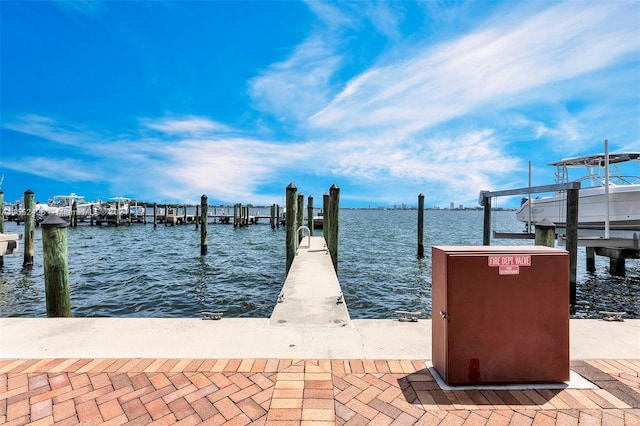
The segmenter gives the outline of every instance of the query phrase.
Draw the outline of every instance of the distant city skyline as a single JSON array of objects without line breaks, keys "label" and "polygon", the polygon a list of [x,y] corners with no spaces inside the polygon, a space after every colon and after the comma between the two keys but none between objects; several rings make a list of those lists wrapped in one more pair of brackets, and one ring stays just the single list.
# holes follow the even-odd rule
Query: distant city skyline
[{"label": "distant city skyline", "polygon": [[[334,2],[312,1],[262,2],[120,2],[94,1],[0,1],[0,52],[3,70],[0,82],[0,173],[5,202],[18,200],[27,188],[33,190],[38,201],[73,192],[92,200],[121,196],[162,203],[197,203],[204,193],[212,204],[284,204],[285,188],[292,181],[303,195],[320,199],[333,183],[339,185],[342,207],[415,205],[421,192],[428,207],[478,206],[478,192],[528,186],[528,161],[532,162],[532,185],[553,184],[554,169],[546,165],[561,158],[604,152],[603,141],[608,138],[611,152],[640,151],[640,3],[636,1],[595,2],[484,1],[462,2]],[[497,205],[517,207],[520,197],[501,200]]]}]

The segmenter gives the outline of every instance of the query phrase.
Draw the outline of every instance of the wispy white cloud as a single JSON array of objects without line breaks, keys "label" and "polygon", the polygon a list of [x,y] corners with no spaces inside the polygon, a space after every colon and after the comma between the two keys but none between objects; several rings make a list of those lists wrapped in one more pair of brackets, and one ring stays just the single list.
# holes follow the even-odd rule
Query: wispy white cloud
[{"label": "wispy white cloud", "polygon": [[232,130],[227,125],[213,121],[209,119],[200,117],[185,117],[183,118],[166,118],[158,120],[148,119],[141,120],[143,125],[148,128],[172,135],[192,135],[205,134],[213,132],[229,132]]},{"label": "wispy white cloud", "polygon": [[[396,63],[378,66],[353,79],[339,95],[321,111],[311,117],[311,123],[320,128],[339,128],[349,131],[394,126],[407,133],[415,132],[471,112],[488,104],[497,109],[503,101],[513,105],[515,97],[547,84],[564,80],[606,67],[639,49],[634,15],[635,7],[632,3],[582,3],[568,2],[550,8],[522,22],[495,23],[444,45],[409,50],[404,60]],[[610,30],[608,22],[616,22],[616,30]]]},{"label": "wispy white cloud", "polygon": [[266,111],[282,120],[301,120],[316,112],[321,106],[326,104],[329,98],[330,79],[339,66],[340,58],[333,50],[327,42],[320,37],[311,37],[296,47],[294,53],[286,60],[272,65],[257,77],[249,82],[249,91],[257,108]]},{"label": "wispy white cloud", "polygon": [[53,180],[63,182],[85,182],[93,180],[98,177],[95,172],[86,162],[81,159],[65,158],[39,157],[27,157],[19,159],[19,161],[3,159],[3,167],[28,174],[31,174]]}]

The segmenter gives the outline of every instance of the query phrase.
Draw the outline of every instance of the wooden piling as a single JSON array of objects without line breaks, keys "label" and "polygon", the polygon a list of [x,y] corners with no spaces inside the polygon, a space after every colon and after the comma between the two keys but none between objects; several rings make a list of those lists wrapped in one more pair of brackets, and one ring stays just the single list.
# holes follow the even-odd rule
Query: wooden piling
[{"label": "wooden piling", "polygon": [[339,204],[340,188],[335,184],[333,184],[330,189],[329,193],[330,203],[329,201],[330,209],[330,218],[331,216],[330,227],[327,233],[331,236],[330,239],[331,243],[327,246],[331,255],[336,274],[338,274],[338,263],[339,229]]},{"label": "wooden piling", "polygon": [[116,200],[115,217],[115,227],[119,227],[120,219],[120,200],[118,199]]},{"label": "wooden piling", "polygon": [[238,219],[239,215],[238,210],[238,204],[234,204],[233,222],[233,226],[234,228],[238,227]]},{"label": "wooden piling", "polygon": [[154,202],[153,207],[153,225],[154,229],[157,228],[157,202]]},{"label": "wooden piling", "polygon": [[[199,222],[202,222],[202,218],[200,214],[200,206],[196,205],[195,215],[194,220],[195,224],[195,228],[197,231],[199,224]],[[204,220],[206,221],[207,219],[205,216]],[[208,211],[208,206],[207,209]]]},{"label": "wooden piling", "polygon": [[275,227],[275,219],[276,221],[275,214],[275,204],[272,204],[270,208],[270,223],[271,229],[274,229]]},{"label": "wooden piling", "polygon": [[74,228],[77,227],[77,202],[75,201],[72,202],[71,211],[70,222],[70,226]]},{"label": "wooden piling", "polygon": [[183,205],[183,222],[186,226],[187,222],[187,205]]},{"label": "wooden piling", "polygon": [[418,194],[418,239],[417,258],[424,258],[424,194]]},{"label": "wooden piling", "polygon": [[208,209],[207,200],[208,200],[207,196],[203,194],[201,197],[201,202],[200,206],[201,214],[200,218],[201,222],[201,255],[203,256],[207,254],[208,239],[207,232],[207,215]]},{"label": "wooden piling", "polygon": [[90,207],[90,226],[93,226],[94,224],[94,215],[95,213],[94,208],[94,204],[91,204]]},{"label": "wooden piling", "polygon": [[276,226],[279,230],[280,224],[280,207],[277,203],[276,205]]},{"label": "wooden piling", "polygon": [[287,275],[293,262],[295,255],[295,249],[297,244],[296,225],[296,219],[297,211],[296,213],[297,202],[296,197],[297,187],[291,182],[286,189],[286,269]]},{"label": "wooden piling", "polygon": [[596,271],[595,260],[595,248],[593,247],[586,247],[586,270],[589,272],[594,272]]},{"label": "wooden piling", "polygon": [[569,253],[570,294],[570,303],[575,306],[576,298],[577,268],[578,234],[578,211],[579,189],[567,189],[567,204],[566,209],[567,213],[566,220],[566,249]]},{"label": "wooden piling", "polygon": [[307,214],[308,218],[307,222],[307,226],[309,230],[310,234],[310,236],[314,236],[314,230],[313,232],[314,226],[314,213],[313,200],[313,196],[309,196],[308,199]]},{"label": "wooden piling", "polygon": [[[301,192],[297,196],[297,207],[296,212],[297,210],[296,221],[296,229],[298,229],[304,225],[304,196]],[[301,228],[298,234],[298,244],[302,239],[304,234]]]},{"label": "wooden piling", "polygon": [[614,276],[618,276],[622,277],[626,276],[626,262],[624,257],[610,257],[609,262],[610,260],[610,265],[609,270],[610,274]]},{"label": "wooden piling", "polygon": [[483,221],[483,246],[490,246],[491,230],[491,197],[483,197],[484,214]]},{"label": "wooden piling", "polygon": [[555,247],[556,229],[555,223],[545,218],[539,222],[535,226],[535,245],[550,247],[552,248]]},{"label": "wooden piling", "polygon": [[46,309],[48,317],[71,317],[69,286],[69,276],[67,256],[67,223],[62,219],[54,215],[50,215],[41,223],[42,231],[42,237],[44,264],[45,294],[46,296]]},{"label": "wooden piling", "polygon": [[23,267],[32,267],[34,259],[34,224],[35,220],[34,203],[34,192],[29,189],[24,192],[24,206],[25,210],[24,227],[24,256]]},{"label": "wooden piling", "polygon": [[330,237],[328,230],[330,227],[330,222],[331,218],[328,213],[330,209],[329,206],[330,202],[329,193],[324,193],[323,196],[323,236],[328,248]]},{"label": "wooden piling", "polygon": [[129,201],[127,208],[127,224],[130,226],[132,223],[132,215],[131,202]]}]

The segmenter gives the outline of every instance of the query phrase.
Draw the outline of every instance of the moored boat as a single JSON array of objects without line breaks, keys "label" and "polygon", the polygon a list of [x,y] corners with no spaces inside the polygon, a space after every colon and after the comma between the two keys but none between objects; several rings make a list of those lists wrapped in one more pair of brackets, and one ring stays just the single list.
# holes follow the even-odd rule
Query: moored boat
[{"label": "moored boat", "polygon": [[[574,180],[581,183],[578,206],[578,228],[582,230],[599,230],[640,231],[640,175],[625,175],[620,172],[619,165],[623,163],[640,163],[640,152],[610,154],[597,154],[564,159],[547,164],[556,167],[556,183],[569,183],[569,169],[579,168],[586,169],[586,175]],[[566,192],[556,192],[552,196],[529,199],[523,199],[520,207],[516,212],[516,216],[519,221],[534,225],[544,219],[551,221],[558,227],[564,227],[566,223]]]}]

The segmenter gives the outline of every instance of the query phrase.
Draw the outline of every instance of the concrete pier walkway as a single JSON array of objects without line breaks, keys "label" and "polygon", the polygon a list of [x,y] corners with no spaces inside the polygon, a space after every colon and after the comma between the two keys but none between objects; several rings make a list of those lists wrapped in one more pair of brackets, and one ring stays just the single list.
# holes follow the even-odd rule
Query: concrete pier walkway
[{"label": "concrete pier walkway", "polygon": [[350,327],[351,323],[349,315],[331,259],[323,237],[304,237],[299,247],[283,286],[279,299],[269,320],[269,326],[304,327]]}]

